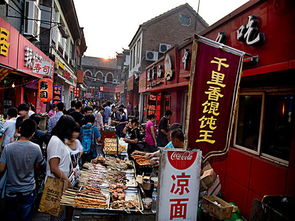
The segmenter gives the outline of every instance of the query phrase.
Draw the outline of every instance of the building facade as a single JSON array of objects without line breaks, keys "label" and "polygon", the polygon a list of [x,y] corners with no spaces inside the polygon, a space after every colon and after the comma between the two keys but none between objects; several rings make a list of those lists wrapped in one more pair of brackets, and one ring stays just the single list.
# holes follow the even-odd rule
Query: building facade
[{"label": "building facade", "polygon": [[[60,100],[65,103],[67,108],[69,109],[70,101],[74,99],[74,91],[77,86],[77,81],[76,70],[80,70],[82,68],[81,63],[82,54],[83,55],[87,48],[84,35],[83,28],[80,27],[75,8],[73,0],[67,1],[63,1],[53,0],[50,2],[52,10],[52,20],[58,25],[53,25],[50,29],[50,33],[45,41],[49,41],[50,45],[49,52],[52,58],[55,62],[55,74],[54,76],[55,88],[61,91],[62,95]],[[58,102],[58,100],[54,100],[54,102]],[[46,39],[46,36],[43,37]]]},{"label": "building facade", "polygon": [[139,118],[142,119],[145,98],[143,93],[139,94],[139,88],[140,86],[139,77],[145,70],[145,68],[162,57],[164,53],[172,47],[182,42],[193,35],[205,29],[208,25],[203,19],[188,3],[177,7],[158,16],[140,25],[129,45],[130,52],[129,73],[129,79],[127,83],[129,86],[126,94],[127,102],[136,108],[139,113]]},{"label": "building facade", "polygon": [[31,103],[36,106],[38,112],[44,112],[47,106],[37,98],[37,87],[38,79],[50,77],[54,82],[54,89],[58,89],[58,97],[53,93],[53,102],[63,101],[68,105],[72,96],[72,92],[76,85],[76,70],[80,69],[81,61],[81,57],[87,48],[83,31],[79,24],[73,1],[43,0],[37,1],[27,0],[13,1],[1,1],[0,7],[1,25],[1,33],[6,39],[7,45],[1,44],[1,50],[7,48],[7,55],[0,56],[0,64],[2,68],[1,85],[2,90],[0,92],[3,99],[1,110],[5,112],[11,106],[16,106],[22,103]]},{"label": "building facade", "polygon": [[82,66],[84,73],[84,83],[87,88],[82,94],[86,99],[105,100],[110,100],[115,101],[115,89],[119,81],[121,67],[117,63],[117,59],[107,59],[95,57],[85,56],[82,59]]},{"label": "building facade", "polygon": [[[294,46],[293,42],[295,34],[294,27],[295,16],[294,12],[295,6],[294,1],[254,0],[248,2],[199,34],[205,37],[215,40],[247,53],[244,59],[237,110],[230,148],[226,155],[211,159],[212,166],[220,177],[222,189],[222,194],[227,201],[235,202],[244,216],[250,219],[253,201],[257,199],[262,200],[265,195],[272,195],[295,196],[295,141],[294,137],[295,129],[295,83],[294,79],[295,61]],[[166,109],[172,110],[173,116],[170,123],[182,123],[185,129],[185,120],[187,103],[187,94],[191,71],[191,63],[192,41],[188,41],[167,51],[162,59],[147,67],[144,75],[140,77],[140,92],[149,94],[144,108],[145,114],[154,113],[158,116],[163,114]],[[167,68],[172,70],[172,76],[167,77],[165,73]]]},{"label": "building facade", "polygon": [[[22,103],[29,103],[33,104],[38,112],[44,112],[47,106],[38,99],[37,100],[38,91],[37,86],[38,80],[45,77],[48,78],[53,79],[54,63],[49,56],[38,48],[38,43],[40,40],[40,28],[41,12],[37,1],[2,1],[0,5],[0,33],[1,37],[0,52],[0,104],[0,113],[6,113],[9,108],[13,106],[17,106]],[[35,11],[35,20],[27,18]],[[27,17],[22,16],[27,12],[28,13]]]}]

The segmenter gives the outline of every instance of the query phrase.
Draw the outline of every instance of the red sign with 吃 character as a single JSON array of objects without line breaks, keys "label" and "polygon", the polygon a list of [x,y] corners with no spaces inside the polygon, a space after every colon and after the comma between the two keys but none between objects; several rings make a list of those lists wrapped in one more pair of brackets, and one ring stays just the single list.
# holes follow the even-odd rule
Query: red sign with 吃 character
[{"label": "red sign with \u5403 character", "polygon": [[197,220],[197,209],[199,190],[199,182],[201,163],[201,151],[188,151],[180,149],[171,149],[169,150],[164,150],[161,157],[159,198],[158,205],[158,211],[157,213],[159,221],[176,220]]},{"label": "red sign with \u5403 character", "polygon": [[190,85],[188,114],[189,124],[187,125],[188,141],[188,148],[193,149],[201,149],[205,160],[212,156],[221,155],[226,153],[228,149],[231,129],[233,118],[233,112],[237,96],[237,89],[239,84],[243,53],[234,49],[224,46],[201,37],[197,36],[193,44],[192,64],[193,70]]}]

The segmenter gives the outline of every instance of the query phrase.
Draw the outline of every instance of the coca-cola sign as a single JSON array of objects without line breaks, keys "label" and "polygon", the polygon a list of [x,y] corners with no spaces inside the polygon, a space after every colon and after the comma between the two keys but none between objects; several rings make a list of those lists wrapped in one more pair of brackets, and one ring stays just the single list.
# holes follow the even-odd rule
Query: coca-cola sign
[{"label": "coca-cola sign", "polygon": [[194,162],[197,156],[197,153],[193,151],[172,151],[168,152],[168,159],[171,165],[175,168],[179,170],[184,170],[190,167]]},{"label": "coca-cola sign", "polygon": [[187,151],[182,149],[170,149],[170,148],[162,151],[161,157],[159,182],[158,191],[159,196],[157,212],[157,220],[159,221],[178,220],[176,221],[185,220],[197,220],[197,214],[196,205],[198,205],[199,188],[200,180],[200,176],[202,153],[200,150]]}]

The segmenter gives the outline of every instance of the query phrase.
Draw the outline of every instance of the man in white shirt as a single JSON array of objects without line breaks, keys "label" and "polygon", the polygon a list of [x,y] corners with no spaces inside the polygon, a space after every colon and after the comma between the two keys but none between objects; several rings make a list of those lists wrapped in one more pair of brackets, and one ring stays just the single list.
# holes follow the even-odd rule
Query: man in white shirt
[{"label": "man in white shirt", "polygon": [[16,119],[18,110],[14,107],[13,107],[9,109],[7,113],[8,117],[8,120],[4,123],[3,128],[4,126],[4,137],[2,145],[4,147],[8,144],[13,142],[14,141],[14,137],[16,126]]}]

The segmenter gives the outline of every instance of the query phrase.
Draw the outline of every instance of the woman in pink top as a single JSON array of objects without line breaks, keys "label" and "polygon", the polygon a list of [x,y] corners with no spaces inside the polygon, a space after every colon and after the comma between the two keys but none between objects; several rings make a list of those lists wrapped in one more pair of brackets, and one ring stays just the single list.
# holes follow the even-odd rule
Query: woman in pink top
[{"label": "woman in pink top", "polygon": [[57,108],[55,104],[52,104],[50,111],[48,113],[49,117],[51,117],[55,115],[56,113]]},{"label": "woman in pink top", "polygon": [[157,117],[153,114],[147,116],[147,120],[148,120],[145,127],[145,136],[146,134],[145,141],[146,144],[145,151],[149,152],[153,152],[157,151],[156,133],[156,131],[154,125],[154,123],[156,118]]}]

